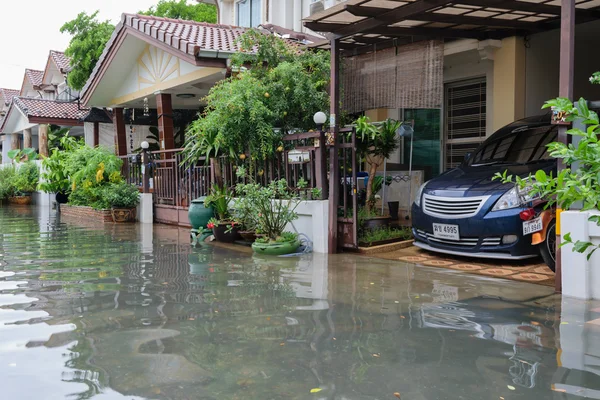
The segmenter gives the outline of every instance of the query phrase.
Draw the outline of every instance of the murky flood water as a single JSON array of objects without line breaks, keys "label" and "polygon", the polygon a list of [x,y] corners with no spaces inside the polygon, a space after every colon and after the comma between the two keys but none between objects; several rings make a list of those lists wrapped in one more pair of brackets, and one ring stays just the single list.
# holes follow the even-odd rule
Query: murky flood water
[{"label": "murky flood water", "polygon": [[0,399],[396,399],[551,399],[600,398],[600,331],[586,321],[600,318],[598,304],[562,300],[550,288],[392,262],[346,255],[331,257],[317,255],[298,258],[261,258],[208,245],[190,248],[186,231],[165,226],[111,225],[104,228],[76,221],[62,221],[52,212],[0,207]]}]

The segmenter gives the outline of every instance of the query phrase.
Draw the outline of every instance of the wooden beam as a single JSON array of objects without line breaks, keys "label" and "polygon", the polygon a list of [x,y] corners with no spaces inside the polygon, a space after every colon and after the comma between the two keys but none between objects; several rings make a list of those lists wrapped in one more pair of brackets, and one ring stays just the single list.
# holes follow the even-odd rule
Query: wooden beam
[{"label": "wooden beam", "polygon": [[[337,253],[338,247],[338,224],[337,215],[338,211],[339,185],[340,181],[339,177],[338,144],[338,135],[340,111],[340,58],[339,40],[333,39],[331,42],[331,68],[330,91],[330,132],[334,137],[333,143],[330,147],[329,171],[329,199],[328,250],[329,254],[333,254]],[[320,145],[324,146],[325,142]]]},{"label": "wooden beam", "polygon": [[45,124],[41,124],[38,128],[39,144],[38,142],[39,151],[39,155],[43,158],[48,157],[49,155],[48,137],[49,125]]},{"label": "wooden beam", "polygon": [[437,22],[462,25],[477,25],[489,28],[490,27],[508,28],[524,30],[532,32],[540,31],[542,30],[540,24],[544,25],[545,21],[535,22],[529,22],[487,17],[483,18],[470,16],[445,14],[441,13],[428,12],[417,15],[412,19],[419,21]]},{"label": "wooden beam", "polygon": [[[539,4],[531,2],[510,0],[509,1],[499,0],[459,0],[458,3],[468,5],[506,9],[513,11],[520,11],[536,13],[552,14],[557,16],[561,15],[561,6],[556,6],[544,4]],[[575,12],[577,18],[590,19],[600,19],[600,11],[596,10],[576,9]]]},{"label": "wooden beam", "polygon": [[30,128],[23,130],[23,148],[32,148],[32,132]]},{"label": "wooden beam", "polygon": [[160,146],[161,150],[169,150],[174,149],[174,134],[173,113],[171,93],[160,93],[156,95],[157,110]]},{"label": "wooden beam", "polygon": [[[385,27],[379,27],[368,30],[363,33],[368,34],[377,34],[390,37],[417,36],[432,38],[467,38],[483,40],[488,39],[501,39],[512,34],[505,31],[490,31],[440,28],[412,27],[408,28],[394,27]],[[514,31],[512,35],[516,34]]]},{"label": "wooden beam", "polygon": [[116,154],[119,156],[126,156],[128,152],[127,149],[127,140],[125,123],[124,119],[123,108],[114,108],[113,111],[113,122],[115,130],[115,140]]},{"label": "wooden beam", "polygon": [[452,2],[448,0],[418,0],[416,1],[396,8],[383,13],[376,18],[369,18],[333,31],[338,39],[353,35],[357,33],[361,33],[374,28],[395,23],[413,16],[417,14],[423,13]]},{"label": "wooden beam", "polygon": [[98,122],[94,122],[93,125],[93,147],[95,147],[99,146],[99,124]]}]

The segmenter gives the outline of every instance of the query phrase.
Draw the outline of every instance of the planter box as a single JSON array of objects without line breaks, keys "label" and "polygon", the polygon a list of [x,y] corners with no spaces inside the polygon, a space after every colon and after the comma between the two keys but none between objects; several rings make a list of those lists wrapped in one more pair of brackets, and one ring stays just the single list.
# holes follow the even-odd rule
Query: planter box
[{"label": "planter box", "polygon": [[359,241],[359,246],[362,247],[366,248],[385,245],[404,241],[413,240],[411,239],[406,239],[399,237],[397,238],[393,238],[389,239],[370,242],[363,242]]},{"label": "planter box", "polygon": [[[561,248],[560,253],[562,264],[562,295],[584,299],[600,299],[600,250],[596,251],[588,261],[587,257],[589,252],[582,253],[574,252],[572,245],[568,245]],[[560,214],[560,232],[562,236],[570,232],[573,242],[580,240],[586,242],[590,242],[596,245],[600,244],[600,227],[594,222],[589,221],[590,216],[600,215],[600,211],[596,210],[589,211],[565,211]]]},{"label": "planter box", "polygon": [[79,206],[73,206],[65,204],[61,204],[60,209],[61,216],[70,218],[74,218],[84,220],[90,220],[102,223],[112,223],[113,221],[112,213],[110,209],[106,210],[95,210],[91,207]]},{"label": "planter box", "polygon": [[412,238],[411,240],[399,241],[392,243],[375,246],[369,247],[359,247],[358,251],[362,254],[367,255],[389,253],[410,247],[413,245],[414,241]]}]

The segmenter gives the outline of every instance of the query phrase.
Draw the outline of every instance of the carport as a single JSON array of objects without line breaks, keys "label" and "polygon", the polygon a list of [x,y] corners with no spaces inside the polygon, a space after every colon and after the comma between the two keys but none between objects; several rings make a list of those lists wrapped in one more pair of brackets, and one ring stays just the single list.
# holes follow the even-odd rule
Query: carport
[{"label": "carport", "polygon": [[[315,44],[315,47],[331,49],[332,56],[331,83],[331,130],[334,135],[339,133],[340,97],[340,68],[341,58],[379,52],[389,48],[398,48],[404,45],[426,40],[438,39],[447,43],[459,39],[475,39],[482,41],[526,36],[541,32],[560,28],[560,42],[555,45],[560,48],[559,96],[573,98],[575,67],[574,58],[575,40],[575,23],[582,23],[600,19],[600,0],[549,0],[517,1],[482,0],[460,0],[456,1],[440,0],[393,1],[385,0],[350,0],[305,19],[304,25],[308,28],[326,35],[327,40]],[[335,247],[338,233],[336,216],[338,200],[337,185],[340,177],[334,176],[330,181],[330,249]],[[331,150],[332,173],[338,173],[337,169],[333,168],[337,152],[337,140]],[[557,269],[556,290],[561,291],[561,269],[558,261]],[[567,142],[566,127],[560,126],[559,141]]]}]

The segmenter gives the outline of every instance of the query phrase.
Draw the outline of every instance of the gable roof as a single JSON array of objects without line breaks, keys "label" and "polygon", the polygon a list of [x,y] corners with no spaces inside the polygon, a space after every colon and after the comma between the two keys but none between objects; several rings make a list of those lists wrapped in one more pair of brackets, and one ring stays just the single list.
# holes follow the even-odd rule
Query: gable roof
[{"label": "gable roof", "polygon": [[0,88],[0,96],[2,101],[4,105],[9,105],[14,97],[19,96],[20,91],[11,89]]},{"label": "gable roof", "polygon": [[26,76],[27,76],[34,87],[38,87],[42,84],[42,80],[44,72],[39,70],[27,69],[25,71]]},{"label": "gable roof", "polygon": [[64,52],[57,51],[51,50],[50,53],[50,57],[58,68],[60,72],[64,74],[70,71],[70,58],[66,56]]}]

